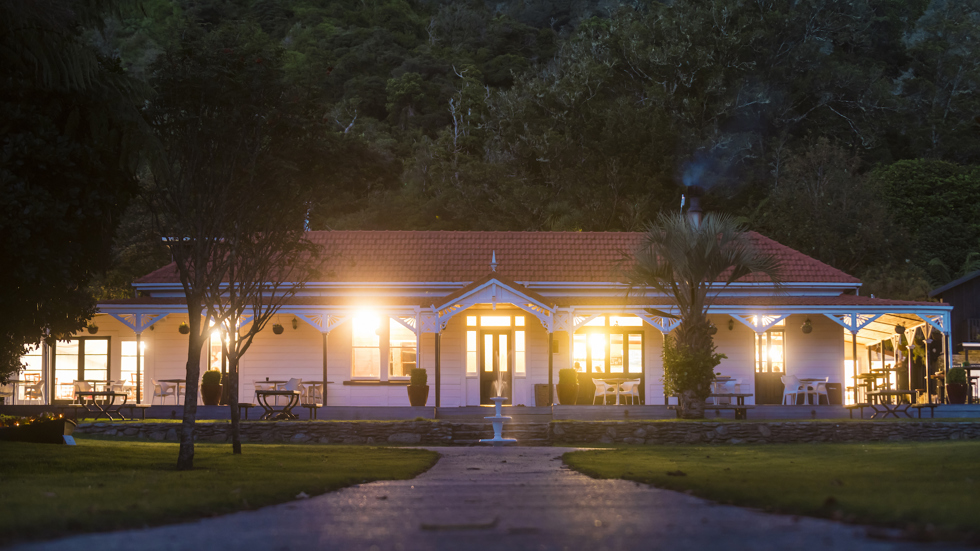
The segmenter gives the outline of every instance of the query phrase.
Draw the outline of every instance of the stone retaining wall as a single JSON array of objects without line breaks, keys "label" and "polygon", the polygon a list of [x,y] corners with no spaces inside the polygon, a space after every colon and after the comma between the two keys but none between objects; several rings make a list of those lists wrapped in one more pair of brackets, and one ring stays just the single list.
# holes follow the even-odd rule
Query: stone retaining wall
[{"label": "stone retaining wall", "polygon": [[[241,422],[241,441],[246,442],[278,443],[369,444],[400,444],[445,445],[452,443],[452,428],[449,424],[429,421],[361,422],[307,421],[251,422]],[[151,422],[118,424],[97,422],[79,424],[74,432],[105,436],[122,436],[161,441],[178,441],[181,428],[180,423],[157,423]],[[202,442],[225,442],[229,440],[230,422],[198,423],[195,428],[195,440]]]},{"label": "stone retaining wall", "polygon": [[550,439],[553,444],[610,444],[614,443],[637,444],[719,444],[897,441],[909,440],[920,441],[971,439],[980,438],[980,422],[898,422],[862,421],[838,423],[828,422],[654,422],[596,422],[562,421],[551,423]]},{"label": "stone retaining wall", "polygon": [[[522,424],[517,436],[528,434],[529,424],[548,430],[532,431],[536,439],[528,445],[564,444],[569,445],[607,444],[717,444],[899,441],[906,440],[918,441],[980,439],[980,422],[931,422],[926,420],[910,422],[853,421],[840,423],[826,422],[750,422],[554,421],[549,424],[541,423]],[[474,443],[473,424],[425,421],[307,421],[247,422],[241,424],[242,442],[282,443],[371,444],[464,445]],[[119,424],[97,422],[80,424],[75,432],[95,435],[133,437],[152,440],[178,441],[181,424],[148,422]],[[196,440],[204,442],[227,442],[230,426],[228,422],[196,424]],[[468,435],[466,442],[453,442],[454,431]],[[503,436],[509,436],[506,424]]]}]

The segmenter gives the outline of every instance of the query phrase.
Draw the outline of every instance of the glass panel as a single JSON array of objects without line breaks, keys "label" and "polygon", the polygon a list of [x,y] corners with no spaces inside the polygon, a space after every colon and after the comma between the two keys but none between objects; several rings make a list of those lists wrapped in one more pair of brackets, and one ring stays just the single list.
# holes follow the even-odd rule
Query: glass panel
[{"label": "glass panel", "polygon": [[363,346],[376,347],[380,345],[380,339],[378,332],[380,325],[379,316],[372,314],[359,314],[353,318],[352,337],[352,343],[354,347]]},{"label": "glass panel", "polygon": [[85,355],[107,355],[108,351],[108,341],[103,339],[98,339],[96,340],[90,339],[85,340]]},{"label": "glass panel", "polygon": [[511,327],[511,316],[481,316],[480,325],[486,327]]},{"label": "glass panel", "polygon": [[416,335],[406,327],[397,321],[389,318],[389,377],[410,377],[410,369],[416,368]]},{"label": "glass panel", "polygon": [[514,321],[514,325],[518,327],[524,327],[525,323],[525,317],[523,316],[515,316]]},{"label": "glass panel", "polygon": [[770,367],[770,371],[774,373],[784,373],[784,367],[783,332],[771,332],[769,335],[769,346],[768,359]]},{"label": "glass panel", "polygon": [[21,362],[26,366],[18,378],[22,380],[35,382],[40,380],[40,377],[43,371],[42,351],[39,345],[38,347],[21,357]]},{"label": "glass panel", "polygon": [[56,396],[60,399],[72,399],[74,396],[74,389],[72,383],[79,378],[79,343],[75,340],[64,342],[57,342],[55,345],[55,374]]},{"label": "glass panel", "polygon": [[624,373],[624,344],[625,336],[622,334],[609,334],[610,350],[610,373],[616,374],[620,374]]},{"label": "glass panel", "polygon": [[589,336],[589,342],[591,357],[592,373],[606,373],[606,355],[605,348],[608,335],[601,333],[594,333]]},{"label": "glass panel", "polygon": [[586,326],[592,327],[597,326],[602,327],[606,325],[606,320],[605,316],[598,316],[584,325]]},{"label": "glass panel", "polygon": [[86,342],[86,352],[84,356],[84,376],[85,380],[89,380],[104,381],[108,379],[108,359],[107,355],[99,355],[89,354],[87,350],[88,346]]},{"label": "glass panel", "polygon": [[222,354],[223,356],[221,331],[213,331],[210,338],[209,353],[209,361],[208,368],[212,370],[222,370]]},{"label": "glass panel", "polygon": [[574,369],[579,372],[584,372],[587,364],[587,335],[583,334],[574,334],[574,352],[573,357],[574,365]]},{"label": "glass panel", "polygon": [[643,320],[634,316],[614,316],[610,318],[610,326],[629,327],[642,327],[643,323]]},{"label": "glass panel", "polygon": [[477,363],[477,335],[476,331],[466,331],[466,372],[469,374],[474,374],[478,372]]},{"label": "glass panel", "polygon": [[508,338],[508,334],[499,334],[499,359],[500,371],[504,372],[508,371],[509,355]]},{"label": "glass panel", "polygon": [[476,326],[476,316],[467,316],[466,319],[466,325],[470,327]]},{"label": "glass panel", "polygon": [[484,334],[484,372],[493,372],[493,334]]},{"label": "glass panel", "polygon": [[378,348],[365,347],[363,348],[353,348],[353,377],[364,378],[380,378],[380,352]]},{"label": "glass panel", "polygon": [[[121,341],[121,359],[120,372],[123,391],[130,395],[130,399],[135,400],[136,392],[136,341]],[[141,341],[141,372],[142,378],[145,382],[145,355],[146,343]],[[145,383],[142,388],[145,388]]]},{"label": "glass panel", "polygon": [[643,334],[629,334],[628,351],[628,355],[629,373],[634,374],[638,374],[642,373],[642,368],[643,356],[642,352],[643,342]]},{"label": "glass panel", "polygon": [[515,331],[514,337],[515,355],[514,363],[515,362],[514,371],[518,374],[525,374],[525,361],[526,357],[525,344],[525,331]]}]

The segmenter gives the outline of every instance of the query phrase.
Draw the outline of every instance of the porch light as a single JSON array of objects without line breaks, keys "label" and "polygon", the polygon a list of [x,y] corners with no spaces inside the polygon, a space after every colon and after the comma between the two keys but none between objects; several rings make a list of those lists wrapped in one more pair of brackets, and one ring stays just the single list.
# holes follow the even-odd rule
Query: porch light
[{"label": "porch light", "polygon": [[294,317],[291,322],[292,327],[294,330],[298,329],[298,322],[297,318]]},{"label": "porch light", "polygon": [[728,327],[729,331],[732,331],[734,328],[734,321],[733,319],[729,319],[728,322]]},{"label": "porch light", "polygon": [[806,319],[801,328],[801,329],[804,334],[808,334],[812,332],[812,323],[810,319],[806,317]]}]

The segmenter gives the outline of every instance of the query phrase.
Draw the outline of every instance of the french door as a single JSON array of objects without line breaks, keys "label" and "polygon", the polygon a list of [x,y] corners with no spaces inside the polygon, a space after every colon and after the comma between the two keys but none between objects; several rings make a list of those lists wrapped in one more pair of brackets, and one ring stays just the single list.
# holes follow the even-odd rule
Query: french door
[{"label": "french door", "polygon": [[591,404],[596,387],[590,381],[595,378],[641,378],[640,392],[641,402],[644,402],[644,384],[643,332],[637,331],[615,330],[611,328],[607,330],[578,333],[574,335],[574,365],[576,370],[587,375],[580,376],[579,404]]},{"label": "french door", "polygon": [[783,384],[780,378],[786,374],[785,360],[784,333],[782,328],[768,330],[764,333],[755,335],[756,368],[755,373],[755,398],[757,404],[781,404],[783,395]]},{"label": "french door", "polygon": [[512,340],[511,330],[481,330],[480,335],[480,404],[492,404],[491,397],[502,396],[512,400],[513,365]]}]

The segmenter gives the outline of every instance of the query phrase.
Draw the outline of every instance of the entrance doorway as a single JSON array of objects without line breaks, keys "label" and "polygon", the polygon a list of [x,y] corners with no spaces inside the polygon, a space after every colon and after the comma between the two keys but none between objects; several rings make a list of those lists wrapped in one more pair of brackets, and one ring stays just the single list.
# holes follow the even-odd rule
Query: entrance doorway
[{"label": "entrance doorway", "polygon": [[755,335],[756,361],[755,383],[756,399],[756,404],[781,404],[784,386],[780,378],[786,374],[785,365],[784,330],[780,327],[771,329],[764,333]]},{"label": "entrance doorway", "polygon": [[480,404],[492,404],[491,397],[502,396],[512,400],[513,361],[511,330],[497,329],[493,330],[481,330],[480,335]]},{"label": "entrance doorway", "polygon": [[578,404],[592,404],[595,392],[595,385],[593,379],[638,379],[642,382],[639,387],[640,403],[645,403],[644,383],[645,383],[643,348],[644,335],[642,331],[616,326],[600,327],[587,327],[574,335],[574,367],[579,373],[579,391]]}]

